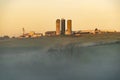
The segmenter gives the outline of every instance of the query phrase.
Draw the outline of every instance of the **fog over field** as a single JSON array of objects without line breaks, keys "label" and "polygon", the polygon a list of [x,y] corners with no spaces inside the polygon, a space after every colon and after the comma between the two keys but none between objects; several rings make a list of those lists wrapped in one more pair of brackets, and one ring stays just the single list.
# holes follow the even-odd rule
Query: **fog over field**
[{"label": "fog over field", "polygon": [[83,35],[80,37],[52,37],[46,37],[26,39],[14,39],[0,40],[0,80],[120,80],[120,75],[119,77],[120,71],[120,34],[113,35],[109,34],[110,35],[106,34],[102,35]]}]

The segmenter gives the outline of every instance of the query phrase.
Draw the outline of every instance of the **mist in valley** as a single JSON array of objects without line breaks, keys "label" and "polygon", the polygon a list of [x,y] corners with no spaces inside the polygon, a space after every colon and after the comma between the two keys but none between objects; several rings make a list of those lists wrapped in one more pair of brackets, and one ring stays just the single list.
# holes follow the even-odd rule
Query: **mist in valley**
[{"label": "mist in valley", "polygon": [[19,39],[1,40],[0,43],[0,80],[119,80],[120,78],[119,73],[120,75],[120,71],[119,67],[120,63],[120,57],[119,59],[120,53],[120,42],[118,41],[98,42],[88,42],[82,43],[77,40],[73,40],[71,39],[67,41],[64,41],[67,39],[62,39],[50,38],[48,39],[42,38],[40,39]]}]

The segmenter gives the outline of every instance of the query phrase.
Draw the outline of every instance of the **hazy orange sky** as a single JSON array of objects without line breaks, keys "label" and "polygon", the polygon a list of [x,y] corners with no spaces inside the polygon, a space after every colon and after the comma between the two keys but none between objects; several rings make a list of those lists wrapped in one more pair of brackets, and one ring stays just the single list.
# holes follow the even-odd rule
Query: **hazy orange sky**
[{"label": "hazy orange sky", "polygon": [[46,31],[55,30],[55,23],[56,19],[63,18],[68,19],[72,19],[73,23],[73,30],[89,29],[93,29],[97,27],[97,28],[102,29],[109,30],[116,30],[120,31],[120,0],[0,0],[0,36],[6,35],[13,36],[17,36],[21,34],[22,32],[22,28],[24,27],[26,31],[26,32],[33,31],[38,32],[42,32],[44,33]]}]

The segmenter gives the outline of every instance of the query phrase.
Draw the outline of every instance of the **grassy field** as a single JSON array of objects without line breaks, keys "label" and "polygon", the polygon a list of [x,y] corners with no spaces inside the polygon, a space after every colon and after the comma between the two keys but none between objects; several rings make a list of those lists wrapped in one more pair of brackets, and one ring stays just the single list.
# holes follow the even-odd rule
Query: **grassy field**
[{"label": "grassy field", "polygon": [[14,39],[0,40],[0,46],[10,47],[14,46],[12,47],[20,46],[24,47],[23,46],[27,47],[32,46],[38,46],[45,47],[58,44],[59,45],[60,43],[60,45],[64,44],[63,45],[71,43],[85,43],[96,42],[94,43],[99,42],[109,42],[116,41],[120,41],[120,33],[107,33],[105,34],[95,34],[97,35],[89,34],[84,34],[78,37],[72,36],[60,36],[46,37],[34,38],[18,39]]},{"label": "grassy field", "polygon": [[72,36],[68,36],[48,37],[33,38],[25,39],[12,39],[0,40],[0,80],[120,80],[120,75],[119,77],[120,71],[120,34],[116,33],[110,33],[108,34],[101,34],[91,35],[93,34],[86,35],[82,35],[78,37]]}]

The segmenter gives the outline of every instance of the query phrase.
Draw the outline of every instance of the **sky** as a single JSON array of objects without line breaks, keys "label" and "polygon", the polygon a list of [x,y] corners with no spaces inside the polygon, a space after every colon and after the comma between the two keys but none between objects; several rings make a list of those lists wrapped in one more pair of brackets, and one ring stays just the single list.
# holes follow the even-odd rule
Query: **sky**
[{"label": "sky", "polygon": [[56,30],[55,25],[56,27],[55,21],[56,23],[56,19],[62,19],[60,18],[71,19],[72,21],[72,29],[75,30],[96,29],[94,28],[97,28],[103,30],[115,30],[120,31],[120,0],[0,0],[0,36],[6,35],[13,36],[18,36],[22,34],[22,28],[24,27],[26,33],[30,31],[40,32],[44,33],[46,31],[51,31]]}]

